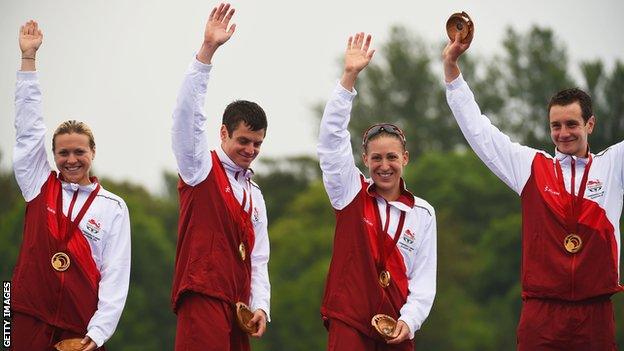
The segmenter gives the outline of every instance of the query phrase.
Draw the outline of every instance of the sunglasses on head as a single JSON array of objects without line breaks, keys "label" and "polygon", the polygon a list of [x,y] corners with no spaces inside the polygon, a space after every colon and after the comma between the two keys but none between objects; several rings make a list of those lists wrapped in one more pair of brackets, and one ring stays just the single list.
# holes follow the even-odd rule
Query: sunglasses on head
[{"label": "sunglasses on head", "polygon": [[371,138],[383,132],[391,134],[397,135],[400,139],[404,146],[406,142],[405,136],[402,130],[397,126],[393,124],[387,123],[382,123],[373,125],[367,129],[364,133],[363,138],[363,146],[365,146]]}]

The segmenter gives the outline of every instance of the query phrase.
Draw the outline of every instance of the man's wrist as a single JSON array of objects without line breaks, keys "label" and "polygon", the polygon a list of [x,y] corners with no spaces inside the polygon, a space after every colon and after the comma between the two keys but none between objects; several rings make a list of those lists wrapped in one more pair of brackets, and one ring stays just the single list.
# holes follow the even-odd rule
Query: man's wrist
[{"label": "man's wrist", "polygon": [[201,47],[197,54],[197,59],[201,62],[205,64],[210,64],[213,56],[219,46],[213,43],[210,43],[204,42]]},{"label": "man's wrist", "polygon": [[22,57],[36,57],[37,50],[24,50],[26,51],[22,51],[21,54]]}]

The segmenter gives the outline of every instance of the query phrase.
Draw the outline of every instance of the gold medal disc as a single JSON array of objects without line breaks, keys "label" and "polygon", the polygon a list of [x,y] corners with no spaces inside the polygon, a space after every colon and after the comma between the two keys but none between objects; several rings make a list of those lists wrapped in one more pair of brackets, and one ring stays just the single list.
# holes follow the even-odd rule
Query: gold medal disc
[{"label": "gold medal disc", "polygon": [[447,21],[446,26],[447,34],[450,40],[454,40],[457,33],[461,34],[460,35],[460,42],[465,44],[469,42],[472,38],[474,33],[474,24],[471,19],[466,12],[452,14]]},{"label": "gold medal disc", "polygon": [[378,314],[372,317],[371,323],[380,336],[387,340],[392,339],[392,335],[398,322],[391,317],[387,315],[383,314]]},{"label": "gold medal disc", "polygon": [[53,255],[51,260],[51,264],[54,270],[61,272],[67,270],[69,267],[71,263],[69,256],[66,253],[62,252],[58,252]]},{"label": "gold medal disc", "polygon": [[243,261],[246,259],[246,248],[244,243],[241,243],[239,246],[239,252],[240,256]]},{"label": "gold medal disc", "polygon": [[389,286],[391,279],[390,273],[386,270],[383,270],[379,275],[379,282],[382,287],[384,287],[384,288]]},{"label": "gold medal disc", "polygon": [[577,253],[581,249],[583,244],[581,239],[578,235],[574,234],[570,234],[565,237],[564,242],[564,246],[567,252],[572,253],[572,254]]}]

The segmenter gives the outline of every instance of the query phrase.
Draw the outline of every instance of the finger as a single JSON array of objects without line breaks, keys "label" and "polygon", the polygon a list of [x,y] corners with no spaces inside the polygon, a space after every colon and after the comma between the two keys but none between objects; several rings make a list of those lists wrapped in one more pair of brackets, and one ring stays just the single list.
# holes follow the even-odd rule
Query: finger
[{"label": "finger", "polygon": [[38,23],[35,21],[33,21],[33,34],[36,34],[38,31]]},{"label": "finger", "polygon": [[375,52],[374,48],[373,50],[372,50],[367,54],[367,58],[369,61],[372,60],[373,56]]},{"label": "finger", "polygon": [[356,45],[358,49],[361,49],[363,40],[364,34],[363,32],[359,32],[357,37],[357,41]]},{"label": "finger", "polygon": [[368,52],[369,48],[372,38],[370,34],[366,36],[366,39],[364,44],[363,49],[364,52]]},{"label": "finger", "polygon": [[230,29],[228,31],[229,36],[231,37],[234,33],[236,28],[236,24],[232,24],[230,27]]},{"label": "finger", "polygon": [[20,25],[19,36],[25,35],[24,34],[24,32],[25,28],[23,24],[21,27]]},{"label": "finger", "polygon": [[397,338],[400,334],[403,328],[403,325],[400,323],[398,323],[392,334],[393,339],[394,338]]},{"label": "finger", "polygon": [[455,37],[453,43],[460,43],[461,39],[461,33],[459,32],[458,31],[455,35]]},{"label": "finger", "polygon": [[257,324],[261,317],[258,315],[254,315],[247,324],[249,326],[254,326],[252,325]]},{"label": "finger", "polygon": [[227,26],[229,23],[229,22],[233,16],[235,12],[235,10],[233,7],[228,13],[225,18],[224,22],[223,23],[225,24],[226,28]]},{"label": "finger", "polygon": [[218,7],[216,9],[214,17],[213,15],[213,20],[216,21],[218,21],[223,8],[225,5],[224,3],[220,3]]},{"label": "finger", "polygon": [[347,48],[348,50],[352,48],[353,38],[354,37],[350,36],[349,35]]},{"label": "finger", "polygon": [[260,337],[265,333],[266,329],[266,323],[261,323],[258,328],[258,331],[255,333],[251,334],[252,336],[260,338],[258,337]]},{"label": "finger", "polygon": [[219,15],[218,21],[221,22],[223,21],[228,12],[230,8],[230,4],[228,2],[223,8]]},{"label": "finger", "polygon": [[209,16],[209,21],[213,20],[216,12],[217,11],[217,7],[214,7],[211,12]]},{"label": "finger", "polygon": [[43,32],[40,30],[38,30],[38,37],[42,39],[43,37]]},{"label": "finger", "polygon": [[387,341],[388,344],[397,344],[403,342],[406,338],[407,334],[407,330],[406,330],[403,328],[398,328],[396,329],[401,329],[400,333],[394,337],[394,338]]}]

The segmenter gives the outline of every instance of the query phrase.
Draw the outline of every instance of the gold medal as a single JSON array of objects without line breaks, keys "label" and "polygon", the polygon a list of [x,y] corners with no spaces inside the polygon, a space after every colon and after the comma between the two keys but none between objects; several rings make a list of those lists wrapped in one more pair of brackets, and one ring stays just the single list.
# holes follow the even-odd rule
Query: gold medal
[{"label": "gold medal", "polygon": [[382,287],[384,287],[384,288],[389,286],[391,279],[390,273],[386,270],[383,270],[379,275],[379,282]]},{"label": "gold medal", "polygon": [[583,244],[581,239],[578,235],[574,234],[570,234],[565,237],[564,242],[564,246],[567,251],[572,254],[577,253],[581,249]]},{"label": "gold medal", "polygon": [[392,335],[398,322],[391,317],[387,315],[383,314],[378,314],[372,317],[371,324],[379,334],[381,336],[385,339],[392,339]]},{"label": "gold medal", "polygon": [[67,270],[71,264],[69,256],[66,253],[62,252],[58,252],[53,255],[51,260],[51,264],[54,270],[61,272]]},{"label": "gold medal", "polygon": [[243,261],[246,259],[246,248],[244,243],[241,243],[239,246],[239,252],[240,256]]}]

